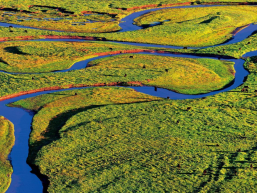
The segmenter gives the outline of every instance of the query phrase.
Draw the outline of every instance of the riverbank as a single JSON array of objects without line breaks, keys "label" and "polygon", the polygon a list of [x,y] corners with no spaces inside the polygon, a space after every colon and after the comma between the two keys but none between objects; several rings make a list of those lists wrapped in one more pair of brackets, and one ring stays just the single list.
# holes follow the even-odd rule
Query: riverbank
[{"label": "riverbank", "polygon": [[[28,99],[14,103],[28,109],[39,111],[34,117],[31,144],[32,150],[37,148],[38,153],[31,155],[43,174],[48,176],[51,183],[47,190],[51,192],[60,191],[115,191],[136,190],[140,189],[150,191],[158,190],[173,191],[177,189],[196,191],[211,190],[219,188],[223,191],[240,191],[253,190],[255,186],[255,141],[255,130],[254,117],[256,116],[255,93],[256,63],[254,62],[256,58],[248,59],[246,66],[250,73],[244,85],[229,92],[194,100],[172,100],[162,99],[155,101],[132,103],[126,100],[134,100],[142,97],[130,95],[135,92],[122,88],[93,88],[81,90],[66,91],[58,94],[50,94]],[[250,88],[248,92],[240,92],[246,85]],[[145,101],[150,96],[140,94]],[[47,144],[42,148],[38,148],[40,144]],[[110,100],[111,104],[102,103]],[[117,94],[108,94],[115,91]],[[122,104],[124,99],[127,104]],[[146,181],[151,181],[150,185]]]},{"label": "riverbank", "polygon": [[14,134],[14,127],[12,123],[8,120],[1,116],[0,117],[0,192],[5,192],[8,188],[11,182],[11,176],[13,172],[12,166],[11,165],[10,160],[8,160],[8,156],[14,144],[15,139]]}]

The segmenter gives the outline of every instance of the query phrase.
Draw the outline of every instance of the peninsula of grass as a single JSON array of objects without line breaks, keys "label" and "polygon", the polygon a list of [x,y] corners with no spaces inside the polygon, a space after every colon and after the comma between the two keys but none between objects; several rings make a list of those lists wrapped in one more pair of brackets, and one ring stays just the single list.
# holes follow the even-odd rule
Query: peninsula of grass
[{"label": "peninsula of grass", "polygon": [[216,45],[222,43],[231,38],[234,31],[238,28],[252,23],[257,22],[257,8],[252,6],[226,6],[224,7],[203,7],[199,8],[173,9],[167,9],[155,11],[142,16],[136,19],[136,23],[139,25],[149,25],[156,22],[161,22],[163,24],[152,27],[135,31],[131,31],[120,33],[113,33],[103,35],[108,39],[118,41],[127,41],[144,43],[159,44],[179,46],[187,46],[198,47]]},{"label": "peninsula of grass", "polygon": [[[125,88],[91,88],[44,95],[19,101],[11,105],[38,111],[33,120],[33,129],[30,141],[30,162],[38,166],[41,173],[49,177],[50,183],[48,192],[92,192],[96,191],[109,192],[139,191],[144,192],[212,192],[216,191],[225,192],[253,192],[256,187],[256,162],[257,158],[256,143],[256,92],[256,86],[255,81],[257,74],[256,58],[248,58],[245,67],[251,72],[245,84],[232,91],[196,100],[171,100],[154,98]],[[247,85],[249,89],[248,93],[241,92],[242,88]]]},{"label": "peninsula of grass", "polygon": [[14,137],[14,127],[12,123],[6,119],[4,117],[0,116],[0,192],[3,193],[7,190],[11,182],[11,175],[13,171],[10,163],[7,159],[8,155],[13,147],[15,138]]},{"label": "peninsula of grass", "polygon": [[168,57],[152,55],[139,54],[135,54],[131,55],[125,54],[97,60],[92,61],[88,64],[91,69],[136,69],[142,69],[152,71],[167,72],[163,73],[157,77],[150,80],[145,80],[141,82],[145,85],[154,86],[168,89],[173,90],[177,92],[191,94],[201,93],[205,93],[213,90],[217,90],[223,87],[231,82],[234,78],[234,72],[233,63],[231,62],[209,59],[193,59],[174,57]]},{"label": "peninsula of grass", "polygon": [[[124,56],[113,57],[109,60],[118,60],[114,63],[113,68],[94,66],[87,68],[66,72],[31,74],[14,74],[0,73],[0,80],[1,86],[0,95],[1,97],[20,93],[25,94],[29,91],[36,90],[38,91],[43,90],[55,89],[86,86],[113,85],[129,85],[134,82],[140,82],[144,84],[166,88],[187,94],[197,94],[219,89],[223,87],[233,80],[234,76],[233,75],[234,71],[232,67],[233,63],[209,59],[187,59],[167,57],[142,55],[125,54]],[[47,51],[47,47],[41,55],[56,54],[56,53]],[[116,67],[115,66],[118,62],[122,62],[124,66]],[[142,66],[142,61],[146,61],[146,67]],[[67,54],[72,50],[68,49],[67,48]],[[179,65],[180,60],[184,65]],[[30,49],[31,54],[34,49]],[[125,60],[129,61],[126,65]],[[65,48],[59,47],[60,50]],[[174,63],[174,66],[170,63]]]},{"label": "peninsula of grass", "polygon": [[193,52],[199,54],[213,54],[218,55],[229,56],[237,58],[240,58],[245,54],[249,52],[254,51],[256,50],[257,42],[257,34],[255,33],[249,37],[242,41],[234,44],[219,46],[201,49],[192,51],[192,50],[188,52]]},{"label": "peninsula of grass", "polygon": [[[252,35],[240,42],[232,44],[227,45],[223,45],[206,48],[200,49],[183,49],[177,50],[177,52],[184,53],[190,53],[204,55],[213,55],[223,57],[223,56],[227,56],[235,58],[243,58],[243,55],[249,52],[256,51],[257,43],[257,34],[255,33],[252,34]],[[171,51],[175,51],[174,49]],[[245,57],[244,57],[245,59],[247,58]]]}]

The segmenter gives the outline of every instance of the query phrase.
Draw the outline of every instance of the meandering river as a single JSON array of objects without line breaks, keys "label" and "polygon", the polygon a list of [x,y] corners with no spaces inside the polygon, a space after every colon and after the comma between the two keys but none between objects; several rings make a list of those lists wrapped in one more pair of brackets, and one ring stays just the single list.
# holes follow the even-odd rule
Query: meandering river
[{"label": "meandering river", "polygon": [[[12,176],[12,180],[11,185],[7,192],[10,193],[29,193],[42,192],[43,188],[42,183],[36,175],[31,173],[31,168],[27,165],[26,161],[28,154],[28,145],[29,135],[31,131],[31,124],[33,116],[33,113],[20,108],[8,107],[5,105],[23,99],[36,96],[43,94],[75,89],[83,89],[81,88],[73,88],[71,89],[67,89],[52,91],[47,91],[24,95],[22,96],[6,100],[0,102],[0,115],[5,117],[13,123],[15,127],[15,137],[16,139],[15,144],[9,157],[12,163],[14,172]],[[206,58],[227,60],[235,63],[234,67],[236,72],[234,81],[228,86],[220,90],[204,94],[194,95],[189,95],[177,93],[166,89],[159,88],[155,91],[154,87],[142,86],[144,87],[130,87],[140,92],[151,95],[165,98],[170,97],[170,99],[191,99],[200,98],[231,90],[241,85],[244,81],[248,73],[244,68],[243,65],[245,61],[243,59],[223,58],[219,56],[215,57],[198,56],[190,54],[182,54],[152,53],[142,52],[139,54],[150,54],[173,57],[196,58]],[[120,25],[122,28],[121,32],[136,30],[142,29],[140,27],[133,25],[133,20],[143,14],[163,8],[157,8],[134,13],[122,19],[122,23]],[[257,25],[251,24],[237,33],[236,33],[234,37],[221,45],[226,45],[242,41],[252,34],[257,29]],[[56,72],[63,72],[85,68],[90,61],[105,57],[111,57],[109,56],[101,56],[75,63],[70,69],[59,71]],[[116,42],[137,46],[159,47],[181,49],[183,47],[157,45],[136,43],[132,43]],[[45,39],[36,41],[83,41],[85,40],[63,39],[61,40]],[[28,27],[19,25],[0,23],[0,26],[8,26],[28,28]],[[183,8],[202,7],[206,7],[206,5],[199,5],[197,6],[171,7],[172,8]],[[253,51],[245,54],[244,56],[247,57],[257,55],[257,51]],[[215,7],[219,5],[211,5]]]}]

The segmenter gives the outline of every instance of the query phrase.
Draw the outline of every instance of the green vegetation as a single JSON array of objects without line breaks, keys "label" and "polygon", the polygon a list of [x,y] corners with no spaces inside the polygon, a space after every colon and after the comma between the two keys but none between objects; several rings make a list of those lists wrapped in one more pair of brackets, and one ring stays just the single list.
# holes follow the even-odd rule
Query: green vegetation
[{"label": "green vegetation", "polygon": [[39,28],[42,29],[57,30],[75,32],[87,32],[92,33],[107,32],[111,32],[120,30],[120,28],[117,21],[107,14],[102,15],[92,14],[87,15],[89,16],[79,15],[63,14],[57,11],[51,11],[41,12],[39,11],[31,13],[17,13],[13,12],[9,13],[10,12],[1,11],[0,14],[1,22],[11,23],[21,25]]},{"label": "green vegetation", "polygon": [[[233,79],[233,73],[234,71],[231,62],[224,62],[216,60],[206,59],[186,59],[156,56],[134,55],[135,59],[128,58],[132,55],[125,54],[124,56],[112,58],[120,60],[124,63],[124,66],[109,68],[100,68],[95,66],[84,69],[61,73],[20,74],[12,74],[0,73],[0,79],[1,85],[0,96],[4,96],[20,92],[48,87],[58,86],[65,88],[72,86],[79,86],[84,85],[91,86],[101,84],[119,83],[120,84],[127,85],[131,82],[141,82],[148,85],[158,86],[174,90],[178,92],[196,94],[219,89],[223,87]],[[35,60],[30,56],[31,63],[36,67],[34,63],[38,57],[39,61],[43,59],[43,56],[47,56],[51,59],[59,55],[58,49],[62,55],[69,57],[69,54],[75,52],[77,56],[82,53],[82,51],[76,53],[74,48],[81,49],[80,44],[93,45],[90,50],[99,50],[107,48],[97,47],[102,45],[106,46],[106,44],[82,43],[74,43],[74,45],[78,44],[78,47],[75,46],[65,50],[66,43],[47,43],[44,45],[59,45],[59,47],[53,49],[58,52],[51,51],[49,47],[45,49],[41,46],[37,47],[35,42],[31,47],[29,42],[26,47],[18,47],[19,52],[24,52],[29,54],[36,55]],[[50,64],[43,66],[45,70],[50,70],[45,67],[57,68],[61,65],[51,66],[54,62],[50,62]],[[107,44],[113,46],[114,49],[120,49],[117,44]],[[128,62],[129,67],[125,65],[125,60],[126,58],[132,61]],[[146,63],[146,68],[141,67],[144,60]],[[132,62],[137,62],[137,67],[132,66]],[[70,65],[72,62],[67,61],[66,67]],[[183,61],[183,65],[179,65],[179,61]],[[20,58],[28,57],[21,54]],[[19,59],[15,61],[19,66]],[[42,52],[37,52],[37,51],[42,48]],[[31,68],[31,70],[36,71],[36,68]],[[128,49],[129,47],[124,46],[124,49]],[[61,62],[55,64],[65,64]],[[15,53],[14,59],[17,58]],[[168,72],[165,71],[166,68]]]},{"label": "green vegetation", "polygon": [[5,192],[8,188],[11,182],[11,175],[13,171],[10,163],[7,159],[8,155],[10,152],[14,144],[14,127],[12,123],[6,119],[4,117],[0,116],[0,191],[1,193]]},{"label": "green vegetation", "polygon": [[[187,53],[208,54],[224,56],[231,56],[236,58],[240,58],[243,54],[247,53],[247,52],[256,50],[257,42],[257,34],[253,34],[253,35],[239,43],[222,46],[218,46],[202,49],[179,49],[181,50],[175,49],[167,49],[143,47],[132,46],[129,48],[136,49],[142,49],[140,48],[155,50],[163,50],[176,52],[181,53]],[[30,39],[38,39],[42,38],[42,35],[72,35],[68,33],[64,32],[52,32],[40,30],[37,30],[27,29],[27,34],[23,29],[19,29],[17,28],[13,29],[13,33],[9,33],[9,29],[4,27],[0,27],[0,37],[8,37],[9,40],[21,39],[25,36],[31,36]],[[51,46],[51,43],[41,42],[40,41],[40,45],[34,46],[37,51],[39,48],[41,44],[43,46],[47,44],[47,45]],[[94,34],[94,36],[103,37],[107,35],[108,34]],[[83,35],[87,36],[91,34],[83,34],[73,33],[75,34],[71,34],[75,36],[79,35]],[[29,42],[20,42],[19,46],[20,45],[25,45]],[[126,45],[115,44],[120,46],[118,47],[123,49],[124,48],[122,47]],[[108,42],[109,46],[107,47],[112,47],[112,44]],[[61,56],[62,55],[61,50],[59,50],[58,52]],[[102,51],[105,51],[109,49],[106,49],[102,48]],[[58,47],[58,44],[53,45]],[[95,50],[97,52],[101,50]],[[87,48],[85,49],[89,49],[91,48]],[[62,50],[63,51],[65,52],[65,50]],[[46,68],[41,69],[42,70]],[[1,44],[4,45],[6,44]],[[72,49],[74,48],[69,48]],[[72,64],[71,62],[70,65]]]},{"label": "green vegetation", "polygon": [[[232,37],[233,32],[238,28],[257,21],[257,8],[253,6],[226,6],[224,7],[206,7],[182,9],[167,9],[155,11],[142,16],[138,18],[136,18],[135,23],[139,25],[150,25],[155,22],[162,22],[163,24],[145,29],[120,33],[116,33],[114,33],[121,28],[117,25],[119,20],[131,12],[109,15],[107,13],[99,14],[93,13],[86,16],[68,14],[68,15],[49,12],[49,11],[33,13],[17,13],[10,16],[2,13],[2,22],[8,22],[15,23],[27,26],[31,26],[46,29],[51,29],[68,31],[81,32],[80,35],[100,37],[104,37],[110,40],[160,44],[180,46],[204,46],[215,45],[224,42]],[[11,37],[29,35],[37,36],[47,34],[60,35],[69,34],[74,36],[79,34],[62,33],[58,32],[42,32],[35,30],[26,30],[28,31],[13,29],[3,29],[2,37]],[[101,32],[115,32],[112,33],[101,33]],[[88,23],[92,20],[97,22]],[[49,18],[47,20],[43,18]]]},{"label": "green vegetation", "polygon": [[[13,103],[12,105],[18,106],[21,105],[31,110],[39,111],[34,119],[33,123],[33,127],[34,128],[31,134],[30,143],[32,147],[32,152],[36,152],[44,145],[49,143],[53,140],[52,136],[58,133],[58,128],[61,127],[60,125],[64,124],[67,118],[77,113],[77,111],[82,111],[88,109],[104,106],[110,104],[125,104],[137,102],[143,102],[155,100],[162,100],[160,98],[145,95],[130,89],[122,88],[112,88],[104,87],[102,88],[92,88],[80,90],[72,91],[60,92],[56,94],[43,95],[35,98],[31,98],[27,100]],[[46,107],[43,111],[39,110],[42,106]],[[56,118],[57,118],[56,123],[51,121]],[[74,107],[78,110],[74,113]],[[58,134],[54,137],[58,140]],[[50,128],[47,127],[51,124]]]},{"label": "green vegetation", "polygon": [[[33,131],[31,135],[30,146],[33,150],[29,160],[40,167],[40,171],[49,177],[51,183],[48,192],[89,192],[93,191],[110,192],[138,191],[145,192],[205,192],[209,191],[234,192],[250,192],[255,190],[256,184],[256,162],[257,158],[256,145],[256,95],[254,91],[256,87],[257,66],[255,62],[257,57],[247,59],[245,66],[251,73],[244,85],[232,91],[196,100],[171,100],[154,98],[123,88],[94,88],[50,94],[27,99],[12,104],[38,111],[33,120]],[[239,92],[245,85],[249,85],[249,93]]]},{"label": "green vegetation", "polygon": [[[38,39],[40,35],[48,35],[65,34],[62,32],[52,32],[44,30],[27,29],[17,28],[12,29],[12,32],[9,31],[11,30],[7,27],[0,27],[0,32],[1,41],[6,40],[4,39],[2,38],[8,38],[7,40],[20,39],[25,36],[34,36],[35,40],[37,37]],[[33,37],[30,38],[33,39]]]},{"label": "green vegetation", "polygon": [[1,53],[0,70],[11,72],[22,72],[24,73],[45,72],[68,69],[70,67],[76,62],[97,56],[97,53],[100,53],[114,51],[122,51],[142,48],[143,47],[138,47],[114,43],[94,42],[37,42],[33,41],[29,42],[14,42],[8,42],[0,43],[0,55]]},{"label": "green vegetation", "polygon": [[209,59],[192,59],[169,57],[151,55],[137,54],[129,55],[125,54],[125,55],[114,56],[114,57],[95,60],[89,63],[90,68],[97,69],[143,69],[153,71],[159,71],[161,72],[168,71],[167,73],[163,73],[157,77],[151,80],[146,80],[142,82],[145,85],[150,85],[169,89],[174,90],[177,92],[194,94],[199,93],[204,93],[208,92],[212,90],[218,90],[223,86],[231,82],[234,78],[233,74],[234,72],[233,63],[229,62]]},{"label": "green vegetation", "polygon": [[236,58],[242,58],[243,55],[249,52],[254,51],[256,50],[257,42],[257,34],[255,33],[251,35],[251,36],[240,42],[233,44],[226,45],[220,46],[211,47],[202,49],[185,49],[177,50],[177,52],[187,53],[202,54],[209,54],[219,56],[230,56]]},{"label": "green vegetation", "polygon": [[140,25],[150,24],[154,22],[164,22],[163,25],[160,25],[141,30],[118,33],[106,34],[105,37],[112,40],[123,41],[131,41],[135,42],[159,44],[182,46],[206,46],[215,45],[224,42],[232,37],[232,33],[235,29],[257,21],[257,8],[252,6],[230,6],[226,7],[208,7],[200,8],[178,9],[171,9],[159,10],[142,16],[136,19],[136,23]]},{"label": "green vegetation", "polygon": [[[194,53],[209,54],[232,56],[233,57],[238,58],[242,57],[245,53],[256,50],[257,42],[257,34],[255,33],[246,39],[238,43],[234,44],[227,45],[214,47],[210,48],[207,48],[199,50],[195,50],[193,51]],[[191,52],[190,50],[189,52]]]},{"label": "green vegetation", "polygon": [[[188,0],[161,0],[163,1],[157,0],[143,0],[139,1],[135,0],[108,0],[104,1],[98,0],[91,0],[80,2],[82,1],[62,0],[64,1],[54,0],[15,0],[17,1],[9,0],[5,0],[0,3],[0,6],[5,7],[13,7],[18,9],[19,10],[31,10],[31,9],[30,5],[34,5],[51,6],[64,8],[69,11],[72,11],[78,14],[85,10],[89,11],[110,12],[110,13],[114,12],[118,12],[121,11],[116,9],[119,8],[128,8],[138,6],[155,4],[161,6],[167,4],[178,3],[189,2]],[[195,4],[209,2],[218,2],[220,1],[208,0],[202,0],[198,1],[194,0],[193,1],[189,1],[191,2],[195,2]],[[244,2],[246,1],[238,0],[225,0],[221,2]],[[44,7],[39,10],[53,10],[46,7]],[[249,0],[246,2],[255,2],[255,0]]]}]

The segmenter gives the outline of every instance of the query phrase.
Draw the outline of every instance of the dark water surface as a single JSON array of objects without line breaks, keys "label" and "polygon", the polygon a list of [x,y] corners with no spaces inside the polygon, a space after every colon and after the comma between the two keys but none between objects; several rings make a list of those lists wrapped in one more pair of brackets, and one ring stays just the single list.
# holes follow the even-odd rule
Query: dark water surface
[{"label": "dark water surface", "polygon": [[[66,89],[54,91],[46,91],[22,96],[0,102],[0,114],[10,120],[15,125],[15,135],[16,139],[15,144],[10,155],[10,159],[12,163],[14,171],[11,185],[7,192],[10,193],[38,193],[43,191],[43,187],[41,182],[38,177],[30,172],[31,168],[27,165],[26,161],[28,154],[28,143],[31,124],[33,116],[33,113],[20,108],[8,107],[5,105],[23,99],[36,96],[43,94],[57,92],[65,90],[83,89],[81,88],[73,88],[71,89]],[[221,58],[221,60],[227,60],[235,63],[234,67],[236,71],[235,78],[232,84],[223,89],[204,94],[194,95],[189,95],[181,94],[165,89],[159,88],[155,91],[154,87],[142,86],[144,87],[129,87],[143,93],[164,98],[169,97],[172,99],[191,99],[200,98],[231,90],[243,84],[244,80],[248,73],[243,67],[244,61],[243,59],[235,59]],[[147,10],[134,13],[129,16],[125,17],[120,25],[124,29],[120,32],[128,31],[139,30],[142,28],[134,25],[133,24],[133,20],[137,17],[148,12],[161,9],[168,9],[166,8],[159,8],[155,9]],[[243,40],[253,33],[257,29],[257,25],[252,24],[247,27],[238,33],[230,40],[223,44],[224,45],[239,42]],[[144,52],[140,54],[150,54],[174,57],[197,58],[205,58],[218,59],[218,57],[210,57],[198,56],[187,54],[171,54],[149,53]],[[111,56],[100,56],[102,57],[97,57],[83,61],[78,62],[69,69],[60,71],[58,72],[63,72],[85,68],[88,62],[93,60]],[[116,42],[121,43],[138,46],[159,47],[182,49],[182,47],[172,46],[167,46],[147,44],[134,43]],[[65,39],[59,40],[49,39],[39,40],[42,41],[85,41],[83,40]],[[16,27],[31,28],[20,25],[0,23],[0,27],[4,25],[7,27],[11,26]],[[171,7],[174,8],[208,7],[207,5],[198,5],[195,6]],[[257,51],[246,53],[244,57],[257,55]],[[36,29],[35,27],[30,29]]]}]

